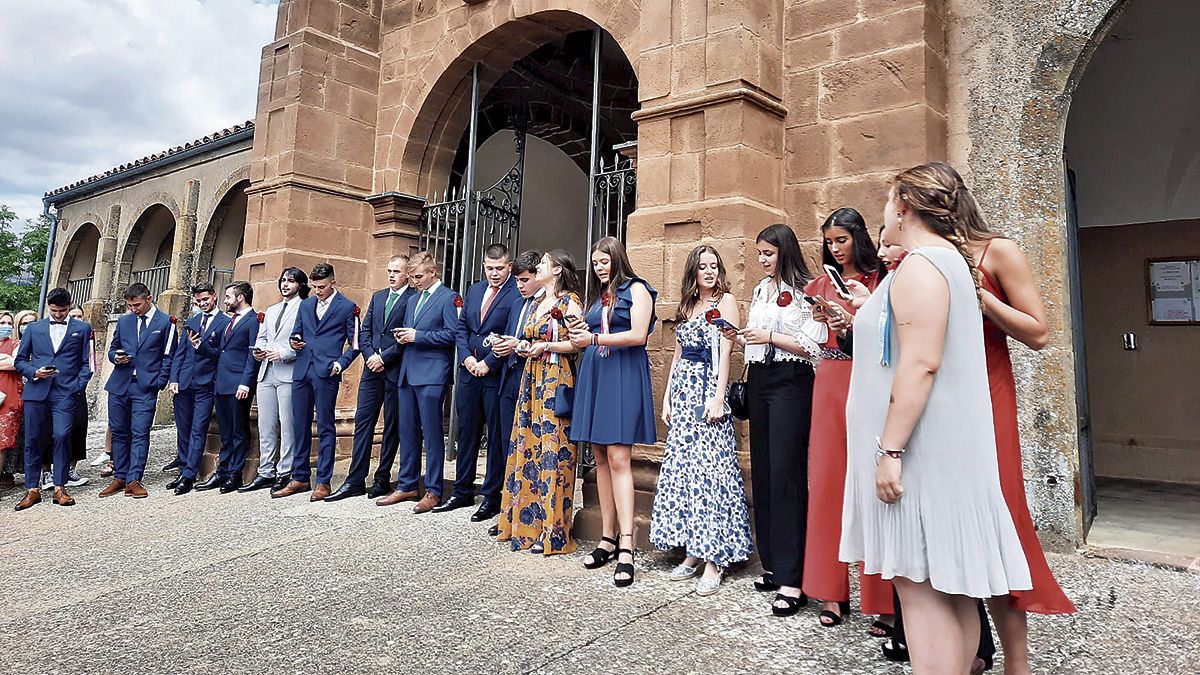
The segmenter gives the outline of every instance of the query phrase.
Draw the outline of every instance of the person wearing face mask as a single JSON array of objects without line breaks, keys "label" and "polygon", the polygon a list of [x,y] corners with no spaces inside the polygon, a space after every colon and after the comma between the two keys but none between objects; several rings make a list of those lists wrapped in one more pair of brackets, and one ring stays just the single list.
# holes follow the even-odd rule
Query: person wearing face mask
[{"label": "person wearing face mask", "polygon": [[668,575],[671,581],[683,581],[702,575],[696,589],[699,596],[711,595],[719,589],[725,566],[748,559],[752,547],[743,478],[738,464],[733,422],[726,403],[732,342],[723,337],[714,323],[718,318],[736,326],[740,323],[736,299],[729,291],[725,269],[717,250],[708,244],[693,248],[685,264],[675,328],[676,346],[663,400],[662,419],[669,429],[652,510],[650,541],[659,549],[683,548],[687,558]]},{"label": "person wearing face mask", "polygon": [[8,465],[10,461],[15,459],[18,435],[21,427],[22,412],[23,408],[21,398],[22,383],[20,374],[16,371],[14,357],[19,343],[14,334],[14,318],[11,312],[3,311],[0,315],[0,394],[2,398],[0,402],[0,488],[15,485],[14,475],[17,467]]}]

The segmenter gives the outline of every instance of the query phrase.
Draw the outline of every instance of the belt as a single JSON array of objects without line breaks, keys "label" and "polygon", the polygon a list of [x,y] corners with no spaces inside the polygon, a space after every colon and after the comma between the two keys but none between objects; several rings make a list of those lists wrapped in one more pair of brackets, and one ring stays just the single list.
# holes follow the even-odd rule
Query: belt
[{"label": "belt", "polygon": [[833,348],[824,348],[821,353],[821,359],[826,360],[848,361],[852,360],[852,357],[839,349]]},{"label": "belt", "polygon": [[688,361],[705,364],[711,366],[712,360],[711,350],[707,348],[694,347],[690,346],[682,348],[681,358]]}]

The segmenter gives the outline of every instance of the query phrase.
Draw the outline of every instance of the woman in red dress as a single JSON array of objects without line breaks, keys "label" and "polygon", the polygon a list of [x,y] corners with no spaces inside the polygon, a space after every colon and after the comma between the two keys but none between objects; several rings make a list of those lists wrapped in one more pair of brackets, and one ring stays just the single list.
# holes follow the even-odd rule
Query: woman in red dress
[{"label": "woman in red dress", "polygon": [[[841,624],[849,608],[850,588],[847,564],[839,562],[838,557],[847,462],[846,407],[852,364],[850,357],[839,349],[835,334],[831,330],[815,376],[809,449],[809,499],[803,580],[803,592],[825,603],[819,619],[822,626],[833,627]],[[853,208],[842,208],[833,212],[821,227],[823,239],[823,263],[838,270],[844,279],[857,281],[872,292],[886,272],[881,264],[863,218]],[[878,576],[860,576],[861,606],[863,613],[880,615],[868,632],[876,637],[886,637],[890,632],[892,617],[892,585]],[[820,274],[804,288],[805,295],[839,306],[851,315],[855,311],[839,292],[829,275]],[[818,303],[813,307],[815,320],[825,321],[826,314]]]},{"label": "woman in red dress", "polygon": [[[19,343],[14,334],[14,317],[10,312],[0,312],[0,391],[3,395],[3,400],[0,404],[0,467],[4,466],[8,454],[16,450],[18,434],[22,420],[21,377],[16,371],[14,365],[14,356]],[[13,485],[13,473],[5,471],[0,476],[0,485]]]}]

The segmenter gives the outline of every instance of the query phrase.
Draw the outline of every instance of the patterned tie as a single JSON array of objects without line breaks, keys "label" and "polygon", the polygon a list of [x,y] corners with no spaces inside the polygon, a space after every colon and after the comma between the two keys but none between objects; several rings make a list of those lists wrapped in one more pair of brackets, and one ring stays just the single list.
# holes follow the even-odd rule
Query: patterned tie
[{"label": "patterned tie", "polygon": [[414,319],[418,317],[425,303],[428,299],[430,294],[428,290],[422,292],[418,300],[414,313]]},{"label": "patterned tie", "polygon": [[489,285],[488,289],[485,292],[485,296],[481,306],[480,321],[483,322],[486,317],[488,310],[498,291],[497,287]]},{"label": "patterned tie", "polygon": [[203,313],[200,330],[200,335],[203,336],[206,331],[208,323],[211,317],[208,313]]},{"label": "patterned tie", "polygon": [[390,291],[385,306],[385,323],[390,320],[390,315],[395,304],[399,297],[399,293],[395,291]]}]

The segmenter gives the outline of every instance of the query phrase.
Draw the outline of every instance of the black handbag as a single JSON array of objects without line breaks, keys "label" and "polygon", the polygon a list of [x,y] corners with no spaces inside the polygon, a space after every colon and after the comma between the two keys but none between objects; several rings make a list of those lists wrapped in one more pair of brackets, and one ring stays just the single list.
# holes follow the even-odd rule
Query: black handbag
[{"label": "black handbag", "polygon": [[749,416],[749,409],[746,377],[747,367],[744,366],[742,375],[740,379],[731,383],[728,388],[727,397],[727,403],[731,414],[737,419],[746,420]]}]

